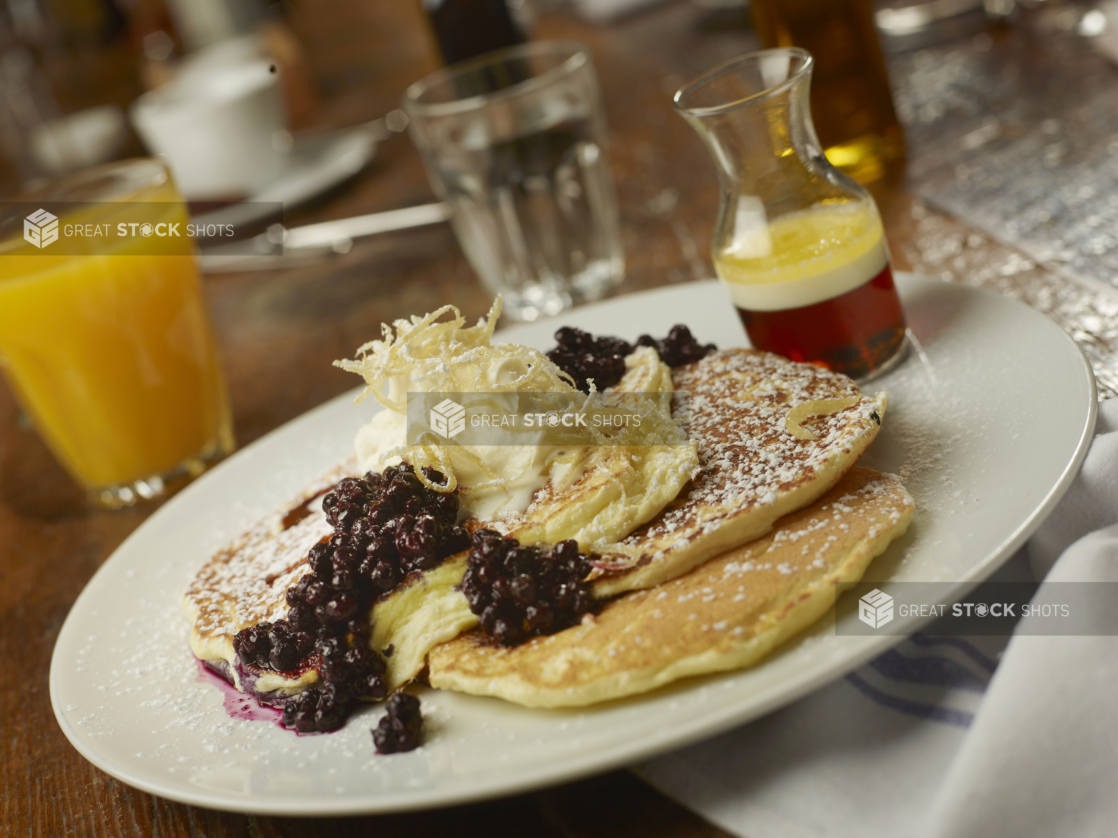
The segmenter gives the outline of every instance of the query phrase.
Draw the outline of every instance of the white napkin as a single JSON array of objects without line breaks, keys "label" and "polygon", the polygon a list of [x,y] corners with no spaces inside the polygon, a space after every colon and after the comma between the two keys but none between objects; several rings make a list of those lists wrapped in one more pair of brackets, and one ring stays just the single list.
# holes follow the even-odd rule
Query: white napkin
[{"label": "white napkin", "polygon": [[1101,403],[1092,446],[1079,474],[1058,507],[1028,543],[1028,551],[1036,578],[1044,579],[1056,561],[1074,542],[1085,535],[1118,523],[1118,398]]},{"label": "white napkin", "polygon": [[[1018,633],[1005,645],[1005,638],[911,638],[869,664],[795,704],[730,733],[638,767],[639,774],[710,821],[743,838],[867,838],[920,835],[935,838],[1006,835],[1081,838],[1118,834],[1118,636],[1118,603],[1112,610],[1094,615],[1099,631],[1093,636],[1049,637]],[[1096,435],[1080,476],[1025,551],[1018,553],[991,581],[1018,581],[1031,576],[1029,564],[1049,581],[1118,581],[1118,505],[1118,399],[1102,404]]]}]

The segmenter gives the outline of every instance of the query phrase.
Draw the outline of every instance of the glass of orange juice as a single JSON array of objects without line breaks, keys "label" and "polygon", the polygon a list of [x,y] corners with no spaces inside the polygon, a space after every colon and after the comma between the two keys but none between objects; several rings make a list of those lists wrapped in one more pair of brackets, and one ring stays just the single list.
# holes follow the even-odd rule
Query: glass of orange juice
[{"label": "glass of orange juice", "polygon": [[[0,366],[15,396],[59,461],[99,505],[116,508],[165,493],[171,484],[195,476],[234,448],[228,397],[202,294],[186,206],[166,167],[156,160],[127,160],[88,170],[20,199],[22,207],[50,206],[31,213],[21,230],[0,240]],[[174,230],[176,240],[154,234]]]}]

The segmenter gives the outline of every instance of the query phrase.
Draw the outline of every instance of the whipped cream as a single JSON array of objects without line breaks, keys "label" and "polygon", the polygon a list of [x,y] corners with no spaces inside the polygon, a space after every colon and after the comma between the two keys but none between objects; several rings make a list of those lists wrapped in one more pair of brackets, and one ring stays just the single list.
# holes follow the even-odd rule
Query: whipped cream
[{"label": "whipped cream", "polygon": [[[469,514],[482,519],[491,519],[523,511],[528,507],[535,492],[547,484],[552,477],[552,471],[567,468],[565,463],[553,463],[555,448],[537,443],[544,435],[541,431],[526,439],[524,445],[478,446],[449,446],[445,448],[459,485],[461,506]],[[388,466],[400,463],[406,450],[406,414],[387,407],[359,430],[355,440],[355,453],[363,469],[380,472]],[[499,475],[504,477],[503,483],[493,484],[493,478]]]},{"label": "whipped cream", "polygon": [[[379,472],[406,459],[418,467],[429,464],[445,472],[448,466],[460,491],[460,503],[465,514],[492,520],[526,510],[535,493],[552,480],[569,481],[573,467],[568,460],[558,461],[556,447],[541,444],[544,432],[522,434],[523,444],[492,446],[447,445],[435,446],[438,463],[421,462],[420,452],[406,445],[407,397],[409,393],[446,392],[502,392],[514,399],[518,393],[577,392],[545,355],[527,347],[511,344],[489,345],[500,308],[499,298],[488,317],[469,329],[457,309],[448,306],[422,318],[397,321],[383,339],[363,346],[359,360],[338,362],[341,367],[364,375],[368,386],[363,396],[373,395],[385,408],[357,433],[354,450],[363,469]],[[438,322],[447,313],[454,314],[453,320]]]}]

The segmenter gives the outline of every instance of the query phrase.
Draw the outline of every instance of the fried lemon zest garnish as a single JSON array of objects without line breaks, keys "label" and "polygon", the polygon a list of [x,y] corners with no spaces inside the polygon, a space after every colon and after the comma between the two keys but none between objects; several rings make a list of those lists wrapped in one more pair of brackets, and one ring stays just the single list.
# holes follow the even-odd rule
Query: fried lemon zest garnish
[{"label": "fried lemon zest garnish", "polygon": [[[496,298],[487,316],[470,328],[460,310],[449,304],[428,314],[382,325],[383,337],[360,346],[355,360],[334,361],[336,367],[361,375],[367,384],[357,399],[358,403],[371,395],[387,409],[407,415],[407,392],[485,392],[492,393],[528,391],[577,394],[570,378],[540,352],[518,344],[489,345],[501,310],[501,298]],[[407,446],[406,456],[420,480],[432,490],[451,492],[459,485],[449,449],[432,434],[424,434],[417,445]],[[476,453],[458,447],[454,456],[471,461],[488,479],[470,488],[477,490],[507,484],[508,477],[494,473]],[[423,471],[429,467],[444,474],[444,483],[432,482]],[[494,378],[491,371],[498,366],[508,374]]]},{"label": "fried lemon zest garnish", "polygon": [[785,423],[786,430],[795,438],[801,440],[817,440],[819,435],[804,427],[802,423],[813,417],[830,415],[857,404],[861,399],[860,395],[851,397],[832,399],[820,399],[804,402],[793,407],[788,413]]}]

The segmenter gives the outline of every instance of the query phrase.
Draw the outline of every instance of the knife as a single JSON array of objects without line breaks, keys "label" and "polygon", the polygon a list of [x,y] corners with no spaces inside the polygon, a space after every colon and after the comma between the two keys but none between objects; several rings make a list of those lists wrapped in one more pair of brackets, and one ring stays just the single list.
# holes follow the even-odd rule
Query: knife
[{"label": "knife", "polygon": [[267,231],[247,240],[202,248],[198,257],[200,268],[205,273],[229,272],[294,267],[333,253],[343,254],[349,251],[355,239],[372,235],[441,223],[450,218],[451,210],[445,203],[433,203],[290,228],[277,224],[271,225]]}]

